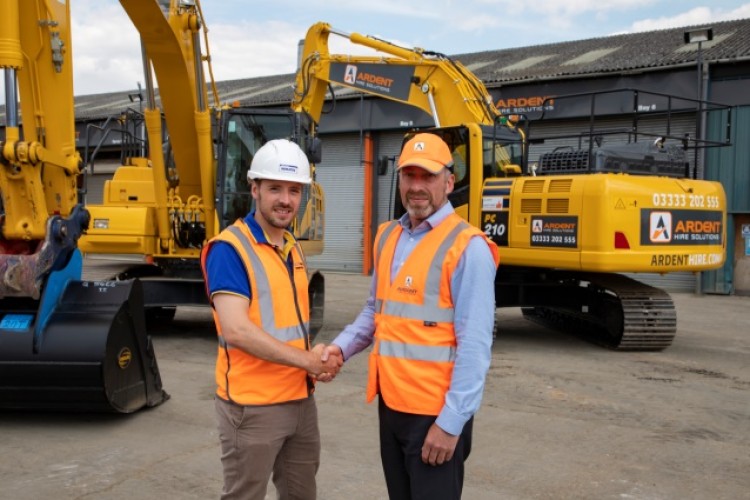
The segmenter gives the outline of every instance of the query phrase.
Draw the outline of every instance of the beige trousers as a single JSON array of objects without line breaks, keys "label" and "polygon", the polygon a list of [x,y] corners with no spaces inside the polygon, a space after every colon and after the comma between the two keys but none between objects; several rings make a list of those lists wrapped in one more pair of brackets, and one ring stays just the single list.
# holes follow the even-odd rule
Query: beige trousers
[{"label": "beige trousers", "polygon": [[222,454],[221,458],[224,474],[224,484],[221,499],[240,499],[263,500],[266,494],[268,481],[272,473],[279,500],[313,500],[317,497],[315,476],[320,462],[320,440],[316,405],[313,397],[288,403],[264,406],[239,406],[216,397],[215,403]]}]

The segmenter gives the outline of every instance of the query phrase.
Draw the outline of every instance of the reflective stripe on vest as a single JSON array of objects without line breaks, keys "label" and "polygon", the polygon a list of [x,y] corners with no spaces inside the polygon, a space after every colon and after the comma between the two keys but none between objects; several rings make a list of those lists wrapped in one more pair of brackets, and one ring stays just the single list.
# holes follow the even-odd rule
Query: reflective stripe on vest
[{"label": "reflective stripe on vest", "polygon": [[470,240],[481,232],[453,213],[424,235],[395,275],[392,271],[395,250],[403,234],[400,226],[392,223],[380,226],[376,247],[375,320],[376,328],[374,346],[370,356],[367,396],[369,402],[379,393],[388,407],[401,412],[426,415],[438,415],[445,403],[445,395],[449,388],[456,356],[456,341],[454,325],[455,313],[450,288],[453,273]]},{"label": "reflective stripe on vest", "polygon": [[[277,328],[272,314],[273,306],[271,299],[271,286],[263,265],[249,241],[240,228],[236,226],[231,226],[226,229],[237,237],[251,262],[256,282],[257,290],[253,291],[253,299],[258,300],[260,305],[259,309],[261,317],[261,328],[268,333],[280,341],[285,342],[297,339],[304,339],[304,332],[309,330],[309,322],[304,323],[304,330],[298,326],[283,328]],[[264,311],[268,313],[264,315]]]},{"label": "reflective stripe on vest", "polygon": [[407,344],[393,341],[383,340],[379,342],[379,354],[382,356],[388,356],[412,360],[422,361],[445,362],[454,362],[456,354],[456,348],[452,346],[447,347],[439,346],[431,346]]},{"label": "reflective stripe on vest", "polygon": [[[454,308],[444,308],[439,306],[440,286],[440,281],[442,274],[442,267],[447,253],[454,243],[459,233],[471,226],[463,220],[447,235],[432,258],[425,284],[424,301],[421,305],[398,302],[392,300],[385,303],[385,309],[382,299],[375,299],[375,310],[384,314],[401,318],[435,322],[452,323],[454,319]],[[386,240],[392,229],[384,234],[382,240]],[[382,245],[377,251],[379,258]]]}]

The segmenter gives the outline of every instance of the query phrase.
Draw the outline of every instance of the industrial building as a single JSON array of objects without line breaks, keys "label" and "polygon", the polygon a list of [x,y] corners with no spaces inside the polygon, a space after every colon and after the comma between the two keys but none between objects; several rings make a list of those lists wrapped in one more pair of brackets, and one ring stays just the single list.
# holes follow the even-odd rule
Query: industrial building
[{"label": "industrial building", "polygon": [[[727,262],[723,269],[697,275],[690,273],[640,276],[646,281],[671,290],[750,294],[750,111],[750,18],[695,26],[485,52],[450,55],[473,71],[486,85],[499,109],[504,113],[525,115],[536,132],[552,136],[559,131],[586,130],[589,110],[582,106],[562,106],[554,97],[566,94],[633,89],[643,93],[644,101],[630,102],[613,92],[608,99],[612,127],[629,126],[641,110],[658,105],[652,96],[668,95],[720,103],[731,107],[730,127],[725,127],[706,112],[692,110],[674,114],[672,134],[730,143],[726,146],[703,149],[687,158],[694,177],[721,181],[726,191],[729,217],[727,223]],[[417,108],[371,96],[343,87],[335,87],[328,114],[321,120],[319,132],[324,142],[323,159],[316,174],[326,193],[326,251],[310,259],[321,270],[367,273],[371,270],[365,243],[373,235],[378,224],[390,218],[395,189],[394,160],[399,152],[405,130],[435,125],[431,117]],[[137,114],[145,104],[141,90],[82,96],[75,97],[79,149],[89,159],[96,153],[98,160],[88,163],[87,202],[101,202],[101,187],[116,167],[123,138],[116,117],[128,109]],[[293,95],[294,74],[217,82],[221,103],[280,108],[288,107]],[[530,162],[557,146],[553,140],[530,145]],[[133,130],[129,132],[137,138],[143,131]]]}]

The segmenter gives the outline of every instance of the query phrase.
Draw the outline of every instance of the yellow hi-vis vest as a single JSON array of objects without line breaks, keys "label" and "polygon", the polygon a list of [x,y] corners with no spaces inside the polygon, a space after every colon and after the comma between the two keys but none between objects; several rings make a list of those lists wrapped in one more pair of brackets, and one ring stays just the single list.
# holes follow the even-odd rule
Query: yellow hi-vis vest
[{"label": "yellow hi-vis vest", "polygon": [[[258,243],[243,220],[239,220],[208,242],[200,257],[205,276],[206,255],[214,242],[223,241],[232,245],[244,264],[248,276],[252,297],[247,315],[251,321],[276,339],[303,350],[309,350],[309,312],[308,279],[303,255],[298,244],[290,251],[293,262],[293,280],[284,260],[272,246]],[[227,344],[223,336],[217,314],[213,311],[219,342],[215,373],[218,397],[242,405],[264,405],[285,402],[307,398],[312,392],[313,388],[305,370],[265,361]]]},{"label": "yellow hi-vis vest", "polygon": [[396,246],[403,229],[397,220],[380,225],[375,244],[374,263],[377,274],[375,309],[375,326],[374,345],[370,355],[367,399],[368,403],[379,393],[385,404],[391,409],[411,414],[438,415],[444,406],[445,396],[450,386],[457,346],[454,325],[454,306],[450,289],[452,275],[471,238],[479,235],[487,242],[497,266],[499,262],[498,248],[480,230],[469,224],[454,213],[428,232],[413,250],[391,282],[391,269]]}]

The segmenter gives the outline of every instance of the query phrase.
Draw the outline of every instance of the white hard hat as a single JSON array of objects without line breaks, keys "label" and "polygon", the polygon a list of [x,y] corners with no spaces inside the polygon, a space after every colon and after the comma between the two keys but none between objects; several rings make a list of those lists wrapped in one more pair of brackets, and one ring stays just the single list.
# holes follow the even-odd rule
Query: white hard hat
[{"label": "white hard hat", "polygon": [[279,180],[307,184],[311,184],[310,165],[305,154],[297,144],[286,139],[275,139],[267,142],[256,151],[247,174],[248,180],[263,179]]}]

